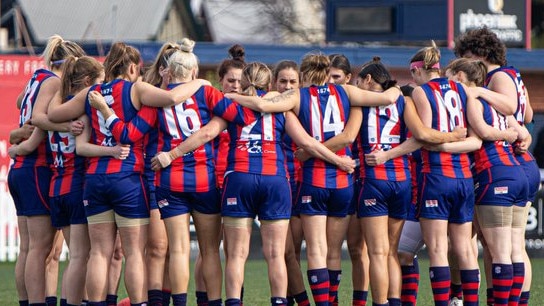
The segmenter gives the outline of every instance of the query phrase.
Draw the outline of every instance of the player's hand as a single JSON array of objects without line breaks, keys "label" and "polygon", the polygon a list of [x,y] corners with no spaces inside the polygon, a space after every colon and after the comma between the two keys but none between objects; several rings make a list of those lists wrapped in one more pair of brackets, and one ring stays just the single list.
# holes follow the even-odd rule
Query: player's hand
[{"label": "player's hand", "polygon": [[387,152],[382,150],[374,150],[373,152],[366,154],[365,155],[365,163],[370,166],[375,166],[383,164],[389,160]]},{"label": "player's hand", "polygon": [[82,133],[84,128],[84,124],[83,121],[79,120],[75,120],[70,123],[70,132],[73,136],[77,136],[81,134]]},{"label": "player's hand", "polygon": [[338,164],[338,168],[348,173],[353,173],[356,166],[356,162],[351,157],[347,156],[341,156],[340,163]]},{"label": "player's hand", "polygon": [[15,144],[11,146],[8,150],[8,154],[10,157],[10,158],[14,159],[17,155],[17,149],[18,145]]},{"label": "player's hand", "polygon": [[21,137],[24,139],[29,139],[35,128],[36,127],[31,124],[31,120],[27,120],[21,127],[21,132],[22,130]]},{"label": "player's hand", "polygon": [[122,145],[121,144],[117,144],[114,148],[114,152],[113,156],[115,159],[124,160],[127,158],[130,152],[130,145],[126,144]]},{"label": "player's hand", "polygon": [[157,171],[163,168],[169,167],[173,160],[173,158],[169,152],[159,152],[152,158],[151,162],[151,166],[152,170]]},{"label": "player's hand", "polygon": [[99,92],[95,91],[91,91],[88,95],[89,103],[92,107],[100,111],[104,109],[105,108],[109,108],[104,98]]},{"label": "player's hand", "polygon": [[467,128],[459,126],[457,126],[453,129],[452,133],[457,137],[457,140],[455,141],[461,141],[465,139],[467,135]]},{"label": "player's hand", "polygon": [[304,162],[311,158],[312,156],[305,152],[304,149],[300,148],[294,152],[294,155],[299,161]]},{"label": "player's hand", "polygon": [[504,140],[512,144],[516,141],[518,137],[518,133],[517,132],[514,128],[510,127],[502,132],[504,137]]}]

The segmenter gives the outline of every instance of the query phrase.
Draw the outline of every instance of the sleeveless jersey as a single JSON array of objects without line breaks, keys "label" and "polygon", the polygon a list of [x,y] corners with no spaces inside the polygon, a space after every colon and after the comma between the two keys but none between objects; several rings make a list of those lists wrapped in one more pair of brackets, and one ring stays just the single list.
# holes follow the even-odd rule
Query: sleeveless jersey
[{"label": "sleeveless jersey", "polygon": [[[475,170],[477,174],[493,166],[503,165],[508,166],[520,165],[519,164],[513,155],[512,147],[508,142],[500,140],[502,141],[483,141],[481,148],[474,152],[475,164]],[[483,118],[487,124],[499,130],[505,130],[508,128],[505,116],[499,113],[485,101],[480,99],[480,102],[483,107]]]},{"label": "sleeveless jersey", "polygon": [[[357,142],[359,155],[359,160],[364,161],[364,156],[376,150],[381,150],[388,151],[398,146],[406,140],[407,128],[403,119],[405,101],[403,96],[399,96],[399,98],[395,104],[385,106],[371,107],[363,107],[363,123],[360,130],[360,137],[356,138]],[[381,165],[373,166],[369,166],[365,163],[360,168],[360,178],[366,178],[394,181],[404,181],[410,178],[410,173],[408,157],[404,155],[388,161]]]},{"label": "sleeveless jersey", "polygon": [[[131,90],[133,83],[122,79],[116,79],[110,82],[91,86],[91,91],[99,91],[103,96],[109,106],[119,118],[121,121],[128,122],[137,115],[138,111],[133,105],[130,96]],[[144,168],[143,143],[143,137],[132,144],[128,157],[124,160],[116,159],[110,156],[94,157],[89,158],[88,174],[104,174],[124,172],[138,172],[142,173]],[[90,143],[107,147],[114,147],[118,142],[113,136],[111,131],[107,128],[107,124],[105,119],[101,113],[91,107],[87,98],[85,107],[86,113],[90,120],[91,124],[91,134]]]},{"label": "sleeveless jersey", "polygon": [[[282,139],[285,129],[285,117],[283,113],[261,113],[242,107],[231,100],[225,98],[216,105],[214,112],[216,115],[220,116],[229,122],[227,129],[230,137],[229,150],[227,158],[227,166],[226,173],[232,171],[262,175],[274,175],[287,177]],[[259,91],[258,94],[262,96],[265,92]]]},{"label": "sleeveless jersey", "polygon": [[[514,114],[514,116],[520,125],[523,126],[525,125],[525,114],[527,106],[527,98],[525,92],[525,86],[520,73],[517,69],[511,66],[503,66],[505,67],[500,67],[492,71],[488,72],[485,82],[485,86],[487,86],[491,80],[494,74],[498,72],[504,72],[511,78],[514,83],[516,87],[518,99],[517,108]],[[527,162],[532,161],[535,159],[529,151],[525,153],[520,155],[516,155],[516,159],[520,162]]]},{"label": "sleeveless jersey", "polygon": [[[456,126],[467,127],[466,116],[466,107],[467,97],[463,87],[457,82],[449,81],[445,78],[437,78],[421,86],[425,93],[430,104],[432,112],[432,119],[431,128],[444,132],[451,132]],[[423,165],[422,170],[423,173],[433,173],[452,178],[468,178],[472,177],[470,166],[471,162],[468,154],[464,153],[458,154],[443,152],[433,152],[422,148],[421,151]]]},{"label": "sleeveless jersey", "polygon": [[[341,86],[333,84],[327,84],[322,86],[313,86],[300,89],[300,109],[298,117],[302,125],[308,134],[320,142],[324,142],[342,132],[349,117],[350,103],[347,94]],[[334,165],[317,158],[310,158],[302,164],[302,182],[321,188],[345,188],[353,184],[351,175],[339,169]],[[351,156],[351,151],[349,146],[336,152],[339,155],[344,155]]]},{"label": "sleeveless jersey", "polygon": [[[52,72],[45,69],[39,69],[34,72],[32,77],[27,84],[25,90],[21,105],[19,117],[19,127],[23,126],[25,122],[31,119],[35,103],[42,85],[44,81],[51,77],[58,77]],[[25,167],[29,167],[48,166],[52,164],[52,157],[45,138],[39,145],[35,151],[25,156],[16,156],[12,167],[13,169]]]}]

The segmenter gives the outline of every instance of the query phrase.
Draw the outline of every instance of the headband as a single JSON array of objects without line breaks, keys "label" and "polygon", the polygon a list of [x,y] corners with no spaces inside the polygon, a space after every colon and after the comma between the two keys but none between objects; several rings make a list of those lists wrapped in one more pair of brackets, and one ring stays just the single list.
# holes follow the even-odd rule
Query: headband
[{"label": "headband", "polygon": [[[424,61],[415,61],[410,63],[410,70],[417,68],[423,68],[425,65]],[[426,69],[440,69],[440,65],[438,62]]]}]

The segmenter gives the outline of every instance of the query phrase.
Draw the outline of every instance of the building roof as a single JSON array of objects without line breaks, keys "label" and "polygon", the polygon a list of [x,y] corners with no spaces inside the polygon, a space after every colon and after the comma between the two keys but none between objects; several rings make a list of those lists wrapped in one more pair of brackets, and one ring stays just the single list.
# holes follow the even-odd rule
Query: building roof
[{"label": "building roof", "polygon": [[17,0],[26,19],[27,25],[35,41],[39,43],[45,43],[52,34],[60,34],[64,39],[82,42],[90,42],[99,39],[106,42],[119,40],[128,41],[146,41],[154,39],[159,32],[160,27],[172,4],[172,0],[115,0],[111,1],[77,0]]}]

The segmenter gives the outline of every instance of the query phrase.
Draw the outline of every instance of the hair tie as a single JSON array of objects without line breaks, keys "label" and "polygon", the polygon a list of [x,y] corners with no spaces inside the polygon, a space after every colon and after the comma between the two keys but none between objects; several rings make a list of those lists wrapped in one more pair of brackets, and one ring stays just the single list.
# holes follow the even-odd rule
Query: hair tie
[{"label": "hair tie", "polygon": [[[51,63],[52,65],[56,65],[61,64],[65,62],[65,59],[61,59],[61,60],[52,61]],[[77,56],[76,59],[77,61]]]},{"label": "hair tie", "polygon": [[[417,68],[423,68],[425,65],[424,61],[415,61],[410,63],[410,70]],[[430,67],[425,69],[440,69],[440,65],[438,62],[434,64]]]},{"label": "hair tie", "polygon": [[256,87],[255,83],[250,83],[250,86]]}]

